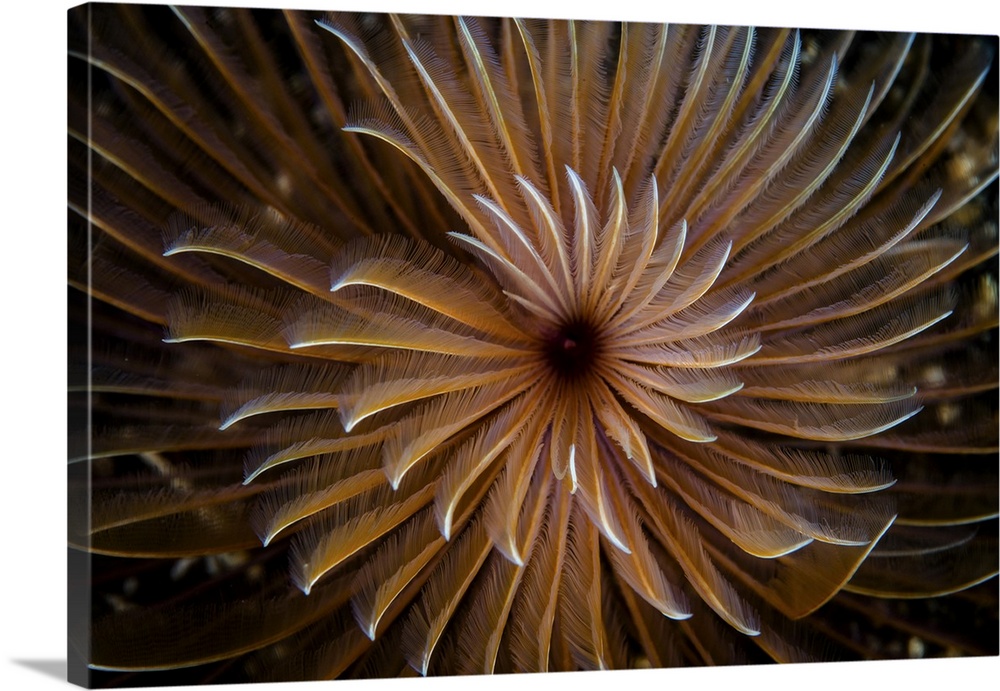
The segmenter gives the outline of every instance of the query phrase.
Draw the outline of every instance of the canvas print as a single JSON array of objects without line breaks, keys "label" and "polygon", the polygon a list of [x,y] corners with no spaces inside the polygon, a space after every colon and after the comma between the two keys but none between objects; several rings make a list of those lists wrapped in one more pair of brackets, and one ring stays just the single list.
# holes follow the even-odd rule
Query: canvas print
[{"label": "canvas print", "polygon": [[91,4],[69,10],[69,679],[96,687],[535,672],[998,655],[998,174],[997,37],[613,21],[226,8]]}]

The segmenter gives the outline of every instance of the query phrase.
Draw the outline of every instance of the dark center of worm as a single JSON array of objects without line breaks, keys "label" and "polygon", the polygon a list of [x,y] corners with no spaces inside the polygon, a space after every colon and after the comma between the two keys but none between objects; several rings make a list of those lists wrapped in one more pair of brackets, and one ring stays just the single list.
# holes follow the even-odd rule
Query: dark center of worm
[{"label": "dark center of worm", "polygon": [[545,353],[550,365],[559,376],[569,380],[579,379],[592,369],[599,347],[596,330],[589,324],[581,320],[576,320],[562,325],[546,340]]}]

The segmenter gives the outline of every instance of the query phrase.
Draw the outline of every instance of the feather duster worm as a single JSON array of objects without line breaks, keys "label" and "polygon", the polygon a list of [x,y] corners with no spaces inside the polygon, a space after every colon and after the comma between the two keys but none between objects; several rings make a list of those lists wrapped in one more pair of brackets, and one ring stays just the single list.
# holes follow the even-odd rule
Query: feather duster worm
[{"label": "feather duster worm", "polygon": [[97,684],[145,681],[121,672],[159,671],[156,681],[331,678],[997,653],[997,203],[996,45],[979,38],[618,23],[367,15],[95,5],[70,12],[71,325],[89,329],[91,350],[76,350],[71,412],[89,411],[70,466],[71,544],[85,552],[93,592],[79,646]]}]

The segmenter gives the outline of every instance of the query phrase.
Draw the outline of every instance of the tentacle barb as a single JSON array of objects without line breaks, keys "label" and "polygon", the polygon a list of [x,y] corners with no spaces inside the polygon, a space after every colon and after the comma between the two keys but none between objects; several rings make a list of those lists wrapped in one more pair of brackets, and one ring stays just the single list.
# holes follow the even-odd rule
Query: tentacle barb
[{"label": "tentacle barb", "polygon": [[71,547],[91,555],[90,624],[78,643],[97,685],[453,674],[997,653],[997,141],[996,41],[979,37],[542,20],[95,5],[70,11],[70,320],[90,337],[72,346],[70,412],[88,411],[92,427],[70,438]]}]

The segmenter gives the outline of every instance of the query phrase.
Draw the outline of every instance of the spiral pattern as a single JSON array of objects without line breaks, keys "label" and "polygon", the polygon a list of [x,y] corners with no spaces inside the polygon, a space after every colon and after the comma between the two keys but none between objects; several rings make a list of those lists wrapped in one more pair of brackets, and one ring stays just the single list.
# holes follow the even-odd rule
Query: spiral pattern
[{"label": "spiral pattern", "polygon": [[70,395],[94,420],[70,466],[71,544],[95,555],[89,663],[94,670],[186,670],[220,680],[559,670],[906,655],[859,638],[858,621],[889,621],[889,641],[917,641],[932,654],[996,652],[996,633],[971,641],[933,605],[901,606],[945,594],[995,620],[997,565],[997,126],[994,47],[980,38],[619,23],[98,6],[71,12],[70,65],[94,87],[70,88],[71,242],[71,324],[91,311],[92,359],[75,354],[84,381]]}]

